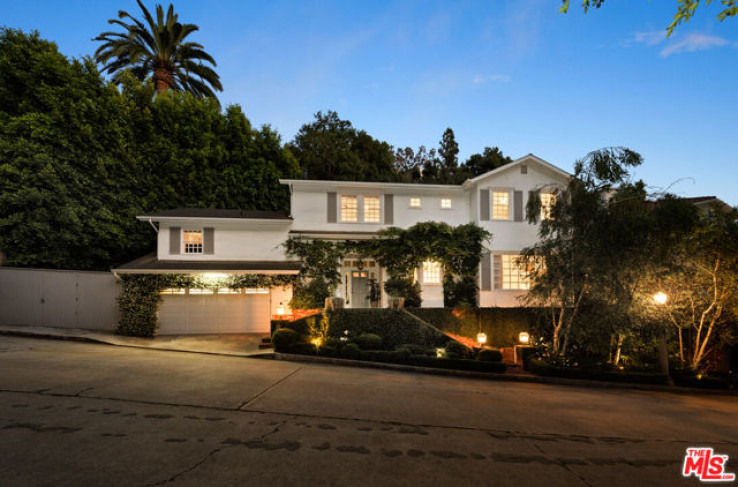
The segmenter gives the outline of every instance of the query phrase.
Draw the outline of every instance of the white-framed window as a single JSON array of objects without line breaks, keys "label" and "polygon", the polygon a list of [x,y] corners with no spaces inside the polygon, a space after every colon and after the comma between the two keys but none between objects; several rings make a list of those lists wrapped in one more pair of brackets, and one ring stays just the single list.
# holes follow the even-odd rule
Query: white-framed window
[{"label": "white-framed window", "polygon": [[341,222],[358,222],[358,197],[355,195],[341,195]]},{"label": "white-framed window", "polygon": [[519,261],[520,257],[519,255],[502,254],[502,289],[507,290],[526,290],[530,289],[530,280],[527,276],[527,271]]},{"label": "white-framed window", "polygon": [[495,220],[510,220],[510,190],[492,190],[492,218]]},{"label": "white-framed window", "polygon": [[422,281],[423,285],[441,285],[441,263],[434,261],[424,261],[422,264]]},{"label": "white-framed window", "polygon": [[452,199],[450,198],[441,198],[441,209],[451,209],[452,207]]},{"label": "white-framed window", "polygon": [[363,196],[363,211],[364,209],[363,221],[369,223],[380,223],[380,196]]},{"label": "white-framed window", "polygon": [[203,254],[203,234],[202,230],[183,230],[183,250],[185,254]]},{"label": "white-framed window", "polygon": [[541,211],[541,219],[550,219],[551,215],[552,209],[556,202],[556,195],[552,193],[540,193]]},{"label": "white-framed window", "polygon": [[422,206],[422,202],[420,197],[411,197],[410,200],[410,208],[416,209],[420,209]]}]

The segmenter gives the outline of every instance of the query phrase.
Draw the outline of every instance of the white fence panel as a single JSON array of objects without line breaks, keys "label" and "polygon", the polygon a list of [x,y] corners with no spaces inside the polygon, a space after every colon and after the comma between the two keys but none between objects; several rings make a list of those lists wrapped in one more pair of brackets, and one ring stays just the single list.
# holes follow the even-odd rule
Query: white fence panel
[{"label": "white fence panel", "polygon": [[112,331],[116,327],[118,316],[116,299],[119,293],[119,285],[115,277],[110,272],[91,272],[0,267],[0,324],[53,327],[60,328],[77,328]]}]

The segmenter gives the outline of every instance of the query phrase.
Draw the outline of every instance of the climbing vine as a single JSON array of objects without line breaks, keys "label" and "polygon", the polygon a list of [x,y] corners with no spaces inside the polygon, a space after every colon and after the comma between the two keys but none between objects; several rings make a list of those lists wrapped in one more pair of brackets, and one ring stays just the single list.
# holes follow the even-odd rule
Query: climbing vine
[{"label": "climbing vine", "polygon": [[208,276],[179,274],[125,274],[120,276],[122,287],[118,302],[120,318],[115,333],[122,335],[144,337],[151,337],[155,335],[158,327],[157,314],[161,291],[168,288],[202,288],[215,290],[222,288],[240,289],[247,288],[264,288],[292,286],[297,282],[297,275],[275,275],[255,274],[231,275],[220,278],[213,278]]}]

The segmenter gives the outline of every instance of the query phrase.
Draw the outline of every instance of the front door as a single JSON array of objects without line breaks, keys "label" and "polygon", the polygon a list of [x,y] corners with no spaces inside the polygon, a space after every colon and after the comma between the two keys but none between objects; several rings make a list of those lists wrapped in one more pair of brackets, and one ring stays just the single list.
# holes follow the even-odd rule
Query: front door
[{"label": "front door", "polygon": [[351,299],[350,304],[352,308],[368,308],[370,304],[369,299],[369,282],[368,271],[361,270],[363,271],[351,271]]}]

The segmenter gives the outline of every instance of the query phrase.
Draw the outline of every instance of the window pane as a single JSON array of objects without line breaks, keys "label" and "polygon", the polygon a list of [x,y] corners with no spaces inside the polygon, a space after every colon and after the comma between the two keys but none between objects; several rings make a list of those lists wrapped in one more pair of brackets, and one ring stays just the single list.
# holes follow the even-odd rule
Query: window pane
[{"label": "window pane", "polygon": [[540,193],[541,207],[541,219],[548,219],[551,217],[551,213],[552,209],[556,202],[556,195],[549,193]]},{"label": "window pane", "polygon": [[421,198],[419,197],[411,197],[410,200],[410,207],[413,208],[421,208]]},{"label": "window pane", "polygon": [[345,222],[358,222],[358,203],[357,196],[353,195],[341,195],[341,220]]},{"label": "window pane", "polygon": [[203,253],[203,240],[202,231],[184,231],[183,234],[184,249],[184,253]]},{"label": "window pane", "polygon": [[517,260],[521,257],[517,255],[502,255],[502,288],[509,290],[526,290],[530,288],[530,282],[527,276],[527,272]]},{"label": "window pane", "polygon": [[367,222],[380,223],[380,202],[379,197],[375,196],[364,196],[364,221]]},{"label": "window pane", "polygon": [[451,209],[452,207],[452,200],[449,198],[442,198],[441,201],[441,208],[444,209]]},{"label": "window pane", "polygon": [[493,191],[493,215],[493,219],[498,219],[505,220],[509,219],[510,211],[510,195],[509,191]]},{"label": "window pane", "polygon": [[441,266],[439,262],[431,261],[426,261],[422,263],[423,277],[423,285],[441,285]]}]

